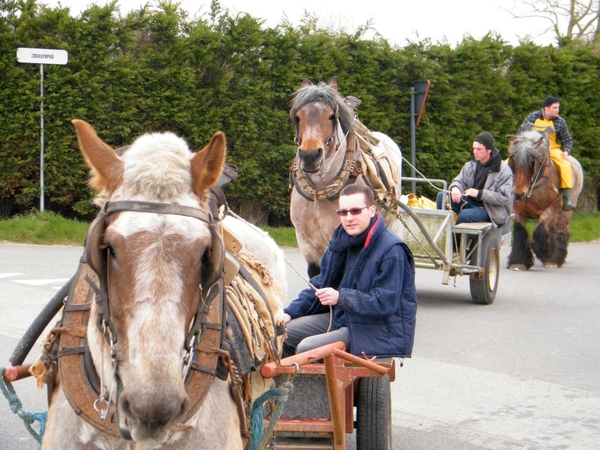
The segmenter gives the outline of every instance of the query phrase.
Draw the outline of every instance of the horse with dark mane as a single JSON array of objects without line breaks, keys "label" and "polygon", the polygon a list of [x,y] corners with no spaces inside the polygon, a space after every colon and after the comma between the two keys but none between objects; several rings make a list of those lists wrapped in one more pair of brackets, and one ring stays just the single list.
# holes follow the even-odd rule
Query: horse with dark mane
[{"label": "horse with dark mane", "polygon": [[129,450],[246,449],[253,429],[248,416],[252,401],[268,389],[271,382],[260,375],[260,365],[280,358],[282,321],[281,301],[285,298],[285,273],[283,253],[268,236],[237,217],[220,218],[224,210],[211,194],[222,174],[226,146],[224,133],[216,132],[205,149],[192,154],[184,140],[171,133],[146,134],[137,139],[122,156],[101,140],[88,123],[74,119],[80,149],[93,174],[90,184],[95,188],[100,211],[86,238],[84,254],[59,322],[45,344],[35,375],[49,385],[50,403],[48,420],[42,444],[44,450],[115,449]]},{"label": "horse with dark mane", "polygon": [[[508,259],[508,268],[512,270],[527,270],[534,265],[534,254],[547,268],[558,268],[565,264],[569,237],[569,228],[572,212],[563,210],[559,189],[560,181],[558,170],[550,158],[548,134],[533,130],[528,130],[512,137],[509,149],[509,163],[514,173],[514,232],[512,249]],[[573,178],[572,199],[575,204],[583,186],[583,171],[578,161],[570,155],[569,159],[573,168]],[[530,241],[526,225],[527,220],[537,220],[538,224]]]},{"label": "horse with dark mane", "polygon": [[338,92],[337,82],[335,76],[328,84],[322,83],[315,85],[305,79],[294,97],[290,114],[291,121],[295,128],[295,142],[298,147],[291,169],[291,180],[293,185],[290,208],[290,216],[295,229],[298,245],[307,262],[309,276],[319,273],[320,260],[328,245],[334,229],[339,223],[339,218],[335,212],[339,193],[344,186],[351,183],[369,183],[378,194],[375,198],[384,203],[395,206],[396,195],[400,196],[401,152],[395,142],[383,133],[369,131],[356,117],[355,108],[361,102],[353,97],[343,98]]}]

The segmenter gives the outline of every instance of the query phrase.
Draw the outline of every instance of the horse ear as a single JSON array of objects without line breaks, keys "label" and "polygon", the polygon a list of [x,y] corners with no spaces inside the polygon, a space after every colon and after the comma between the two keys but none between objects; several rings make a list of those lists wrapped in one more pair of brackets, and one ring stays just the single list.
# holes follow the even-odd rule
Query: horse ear
[{"label": "horse ear", "polygon": [[305,78],[304,78],[301,85],[301,88],[305,88],[312,85],[312,82],[309,80]]},{"label": "horse ear", "polygon": [[544,136],[540,137],[535,143],[536,148],[537,147],[541,147],[543,145],[544,141]]},{"label": "horse ear", "polygon": [[191,162],[191,167],[193,183],[193,190],[199,198],[203,198],[205,191],[214,185],[220,178],[225,160],[226,152],[226,138],[223,132],[219,131],[213,135],[208,145],[193,156]]},{"label": "horse ear", "polygon": [[82,120],[74,119],[71,123],[75,126],[79,147],[88,165],[92,170],[92,177],[89,184],[98,191],[102,190],[106,190],[111,194],[121,184],[123,173],[123,164],[114,149],[100,139],[91,125]]},{"label": "horse ear", "polygon": [[331,78],[328,84],[333,90],[337,92],[338,90],[337,77],[335,76]]}]

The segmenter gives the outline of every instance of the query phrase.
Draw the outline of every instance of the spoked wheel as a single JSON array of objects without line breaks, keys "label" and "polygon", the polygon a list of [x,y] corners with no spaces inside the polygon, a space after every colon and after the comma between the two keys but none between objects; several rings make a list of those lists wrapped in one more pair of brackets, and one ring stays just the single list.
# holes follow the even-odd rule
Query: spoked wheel
[{"label": "spoked wheel", "polygon": [[479,266],[483,271],[482,275],[476,273],[470,275],[470,290],[473,303],[488,305],[494,302],[498,286],[500,269],[501,230],[495,229],[487,232],[484,236],[481,251],[481,262],[477,262],[477,251],[474,251],[471,260],[471,264]]},{"label": "spoked wheel", "polygon": [[388,376],[385,375],[379,378],[360,378],[358,386],[356,437],[357,449],[364,450],[392,450],[391,415],[391,400],[390,381]]}]

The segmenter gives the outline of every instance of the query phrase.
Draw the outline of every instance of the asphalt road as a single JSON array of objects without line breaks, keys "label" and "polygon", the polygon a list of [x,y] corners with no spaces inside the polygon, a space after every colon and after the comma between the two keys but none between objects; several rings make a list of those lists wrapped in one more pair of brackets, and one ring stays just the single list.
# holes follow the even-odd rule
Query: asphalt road
[{"label": "asphalt road", "polygon": [[[567,265],[557,270],[544,269],[539,264],[527,272],[501,271],[499,291],[495,302],[488,306],[471,304],[468,279],[461,276],[445,287],[440,271],[420,269],[417,274],[418,306],[417,327],[413,357],[404,361],[392,386],[393,432],[394,449],[407,450],[535,450],[539,449],[592,450],[600,448],[600,358],[598,354],[600,311],[598,288],[600,278],[600,243],[570,245]],[[81,248],[0,244],[0,366],[9,366],[9,358],[19,339],[46,303],[75,271]],[[0,449],[35,449],[39,446],[28,434],[19,418],[11,412],[8,402],[0,397]],[[46,411],[45,392],[37,390],[32,379],[27,379],[14,384],[24,409],[30,412]],[[288,270],[288,298],[306,285],[294,270]],[[286,250],[286,258],[303,275],[305,266],[297,250]],[[348,450],[355,448],[351,437],[347,441]],[[503,268],[509,248],[502,252]],[[37,345],[28,360],[38,354]]]}]

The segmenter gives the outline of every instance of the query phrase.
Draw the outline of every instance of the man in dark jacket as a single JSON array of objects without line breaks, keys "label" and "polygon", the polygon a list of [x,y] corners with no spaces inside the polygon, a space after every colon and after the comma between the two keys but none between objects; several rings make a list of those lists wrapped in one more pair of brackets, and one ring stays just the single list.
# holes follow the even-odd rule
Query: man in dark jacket
[{"label": "man in dark jacket", "polygon": [[288,356],[339,341],[345,342],[347,351],[357,355],[388,357],[410,357],[414,338],[417,301],[416,296],[414,263],[412,253],[403,241],[387,228],[381,215],[377,212],[372,191],[368,186],[357,184],[347,185],[340,193],[338,214],[342,222],[335,230],[329,246],[321,260],[321,273],[310,280],[312,286],[302,291],[296,299],[284,310],[287,327],[287,337],[284,343],[284,356]]},{"label": "man in dark jacket", "polygon": [[[512,171],[506,162],[502,160],[500,152],[494,145],[494,137],[487,131],[477,135],[473,140],[472,148],[473,152],[473,158],[463,166],[462,170],[449,186],[452,210],[459,215],[455,223],[476,222],[494,222],[498,227],[508,222],[513,207],[513,175]],[[437,208],[442,210],[443,197],[444,193],[440,192],[437,197]]]}]

